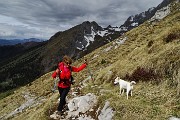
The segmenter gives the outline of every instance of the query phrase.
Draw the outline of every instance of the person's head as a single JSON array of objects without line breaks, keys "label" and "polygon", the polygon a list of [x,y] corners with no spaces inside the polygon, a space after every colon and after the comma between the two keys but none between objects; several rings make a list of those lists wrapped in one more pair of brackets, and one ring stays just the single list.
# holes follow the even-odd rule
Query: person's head
[{"label": "person's head", "polygon": [[65,55],[63,58],[63,60],[62,60],[65,64],[70,65],[72,64],[72,60],[69,56]]}]

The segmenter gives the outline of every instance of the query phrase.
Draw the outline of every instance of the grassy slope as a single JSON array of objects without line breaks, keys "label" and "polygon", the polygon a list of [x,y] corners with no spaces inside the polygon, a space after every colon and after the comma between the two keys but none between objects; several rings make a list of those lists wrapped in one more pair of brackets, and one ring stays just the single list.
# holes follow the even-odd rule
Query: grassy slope
[{"label": "grassy slope", "polygon": [[[92,73],[94,78],[94,82],[90,81],[88,86],[82,90],[82,93],[92,92],[99,96],[98,98],[99,102],[99,106],[103,106],[106,100],[111,101],[111,105],[116,112],[114,119],[117,120],[121,119],[124,120],[135,120],[145,120],[143,119],[152,120],[164,120],[172,115],[180,117],[180,113],[179,86],[178,81],[180,77],[180,43],[179,35],[180,31],[180,27],[179,23],[180,17],[180,12],[175,12],[159,22],[155,22],[151,23],[147,22],[139,27],[130,31],[121,38],[128,37],[124,44],[120,45],[116,44],[115,41],[96,50],[85,57],[89,60],[89,67]],[[13,110],[22,104],[24,101],[22,94],[23,91],[28,91],[37,96],[43,96],[47,101],[38,107],[29,108],[17,117],[13,119],[48,119],[48,110],[52,102],[55,103],[52,105],[56,106],[55,102],[58,96],[58,93],[52,94],[50,90],[53,83],[52,82],[51,73],[47,73],[47,74],[43,76],[35,81],[30,85],[25,86],[19,89],[12,95],[0,100],[0,104],[4,108],[0,111],[0,115],[4,115],[3,114]],[[118,94],[119,88],[113,85],[113,81],[116,76],[124,77],[127,73],[131,73],[139,66],[145,68],[154,68],[158,74],[162,74],[161,82],[158,84],[154,84],[154,82],[144,82],[140,80],[135,87],[133,96],[127,101],[125,95],[121,96]],[[77,82],[87,78],[88,74],[88,69],[86,69],[78,74],[75,73],[74,75]],[[81,60],[75,61],[74,65],[80,65],[84,59],[79,59]],[[104,49],[109,47],[112,46],[112,47],[109,51],[105,52]],[[93,83],[99,86],[92,89]],[[166,42],[169,38],[174,41],[170,42]],[[172,35],[178,37],[168,37]],[[78,86],[77,83],[74,87]],[[94,56],[98,55],[98,57]]]},{"label": "grassy slope", "polygon": [[[180,104],[179,95],[180,83],[178,84],[180,76],[180,34],[180,24],[179,22],[180,18],[180,14],[178,10],[173,13],[164,19],[159,22],[155,22],[151,23],[147,22],[139,27],[129,32],[122,37],[128,37],[124,44],[115,49],[115,46],[108,52],[103,52],[104,49],[115,45],[115,43],[111,43],[91,53],[91,54],[86,57],[90,60],[91,68],[94,74],[95,80],[94,84],[99,84],[101,87],[101,89],[105,89],[112,90],[104,95],[99,97],[99,103],[103,104],[105,100],[111,101],[111,104],[115,109],[117,113],[114,119],[122,119],[126,120],[135,119],[139,120],[142,119],[167,119],[169,116],[174,115],[180,117]],[[134,95],[131,99],[127,101],[125,96],[118,96],[119,88],[112,85],[113,80],[117,76],[124,77],[127,73],[131,73],[139,66],[145,68],[153,68],[157,74],[164,76],[161,79],[162,82],[157,85],[152,82],[141,82],[136,85]],[[86,92],[93,91],[99,94],[98,89],[93,89],[90,87],[85,90]],[[173,42],[166,42],[169,38]],[[92,59],[95,55],[100,55],[96,58]],[[179,4],[173,8],[178,8]],[[152,41],[152,45],[147,45]],[[77,76],[80,77],[81,73]],[[176,37],[169,37],[174,36]]]}]

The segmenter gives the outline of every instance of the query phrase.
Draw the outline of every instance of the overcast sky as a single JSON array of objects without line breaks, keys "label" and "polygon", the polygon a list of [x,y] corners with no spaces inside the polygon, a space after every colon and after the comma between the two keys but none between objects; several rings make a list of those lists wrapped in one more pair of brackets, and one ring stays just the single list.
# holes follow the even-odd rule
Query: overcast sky
[{"label": "overcast sky", "polygon": [[129,16],[137,14],[147,10],[152,7],[155,7],[163,1],[161,0],[0,0],[0,39],[29,38],[39,38],[48,39],[57,32],[66,30],[85,21],[96,21],[100,26],[105,27],[109,25],[118,26],[122,25]]}]

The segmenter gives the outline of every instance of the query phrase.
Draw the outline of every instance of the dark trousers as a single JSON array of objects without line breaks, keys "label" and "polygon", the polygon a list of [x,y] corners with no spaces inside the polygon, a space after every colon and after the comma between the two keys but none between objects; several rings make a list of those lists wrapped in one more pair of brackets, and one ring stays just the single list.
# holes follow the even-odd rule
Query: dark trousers
[{"label": "dark trousers", "polygon": [[66,100],[65,100],[68,93],[70,89],[70,87],[66,88],[62,88],[58,87],[59,92],[60,96],[60,101],[58,107],[58,111],[62,111],[62,108],[63,110],[65,103],[66,105]]}]

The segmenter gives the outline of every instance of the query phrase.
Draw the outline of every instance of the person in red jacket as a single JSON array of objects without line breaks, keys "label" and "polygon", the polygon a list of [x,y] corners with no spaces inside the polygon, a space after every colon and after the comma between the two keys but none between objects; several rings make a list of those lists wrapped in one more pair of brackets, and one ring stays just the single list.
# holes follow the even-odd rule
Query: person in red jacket
[{"label": "person in red jacket", "polygon": [[58,83],[58,88],[60,96],[60,101],[58,107],[58,113],[61,114],[62,114],[62,111],[66,103],[66,101],[65,100],[68,93],[70,89],[71,85],[71,80],[70,82],[71,76],[71,72],[78,72],[84,69],[87,65],[87,61],[79,67],[70,66],[72,62],[72,60],[69,56],[65,55],[63,58],[62,63],[61,61],[58,65],[58,67],[54,73],[53,71],[52,77],[55,78],[56,78],[57,75],[60,79],[60,81]]}]

